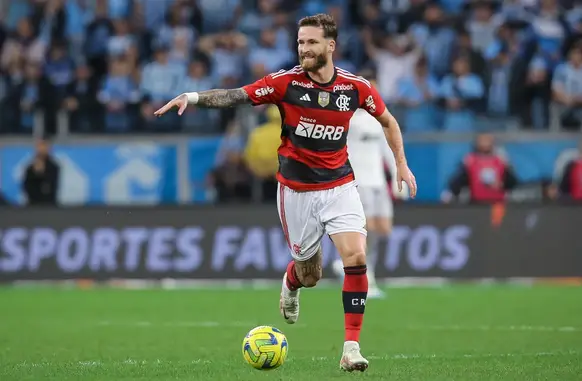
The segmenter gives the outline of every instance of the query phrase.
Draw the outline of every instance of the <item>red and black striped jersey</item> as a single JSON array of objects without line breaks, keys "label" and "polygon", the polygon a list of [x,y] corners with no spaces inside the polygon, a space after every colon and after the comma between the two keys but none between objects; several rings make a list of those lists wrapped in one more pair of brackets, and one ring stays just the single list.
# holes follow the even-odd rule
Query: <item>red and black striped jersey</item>
[{"label": "red and black striped jersey", "polygon": [[283,70],[266,76],[252,84],[243,87],[254,105],[265,104],[276,104],[280,110],[282,122],[281,144],[278,149],[279,165],[277,180],[289,188],[299,191],[307,191],[329,189],[354,180],[354,174],[349,161],[346,143],[350,120],[357,108],[363,108],[374,117],[378,117],[385,111],[386,107],[377,91],[368,80],[336,67],[332,80],[324,84],[313,81],[299,65],[288,71]]}]

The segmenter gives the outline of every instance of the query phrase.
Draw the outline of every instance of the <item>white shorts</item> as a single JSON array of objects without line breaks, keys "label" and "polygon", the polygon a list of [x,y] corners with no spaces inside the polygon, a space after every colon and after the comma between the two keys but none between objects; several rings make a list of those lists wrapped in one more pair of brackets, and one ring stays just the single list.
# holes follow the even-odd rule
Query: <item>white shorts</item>
[{"label": "white shorts", "polygon": [[357,188],[361,199],[366,217],[379,217],[393,219],[393,203],[387,188],[385,187],[367,187],[359,185]]},{"label": "white shorts", "polygon": [[329,235],[344,232],[357,232],[367,235],[365,227],[366,223],[363,207],[354,181],[331,189],[317,191],[297,192],[285,186],[280,184],[277,198],[278,210],[283,230],[293,258],[298,261],[304,261],[309,259],[317,253],[321,245],[321,241],[325,233]]}]

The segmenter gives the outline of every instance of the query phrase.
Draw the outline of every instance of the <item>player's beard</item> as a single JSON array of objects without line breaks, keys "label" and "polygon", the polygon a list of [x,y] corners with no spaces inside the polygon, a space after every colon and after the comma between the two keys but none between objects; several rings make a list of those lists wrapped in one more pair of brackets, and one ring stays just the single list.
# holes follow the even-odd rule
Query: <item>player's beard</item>
[{"label": "player's beard", "polygon": [[[325,66],[328,62],[327,58],[325,54],[319,54],[314,56],[314,60],[309,62],[310,63],[305,62],[305,57],[300,57],[300,63],[303,70],[307,72],[315,72]],[[313,57],[308,57],[311,58]]]}]

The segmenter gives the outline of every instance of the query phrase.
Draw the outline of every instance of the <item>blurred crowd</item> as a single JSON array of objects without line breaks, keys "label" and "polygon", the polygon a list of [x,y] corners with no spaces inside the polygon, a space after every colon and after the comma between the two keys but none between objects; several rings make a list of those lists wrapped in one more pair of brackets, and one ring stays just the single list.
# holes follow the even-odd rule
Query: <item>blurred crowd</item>
[{"label": "blurred crowd", "polygon": [[451,0],[139,0],[9,0],[0,3],[0,133],[29,133],[40,120],[47,133],[56,132],[58,124],[65,121],[72,132],[108,133],[185,131],[200,134],[222,133],[240,123],[247,131],[268,120],[264,108],[220,110],[190,108],[182,119],[171,114],[159,119],[152,117],[153,110],[182,92],[244,85],[278,69],[293,67],[297,62],[295,45],[296,21],[304,15],[325,12],[333,15],[339,25],[339,39],[335,59],[336,65],[375,80],[381,95],[400,120],[405,132],[498,130],[519,126],[545,130],[550,123],[550,110],[556,107],[561,125],[567,128],[580,128],[582,114],[582,0],[535,0],[477,1]]}]

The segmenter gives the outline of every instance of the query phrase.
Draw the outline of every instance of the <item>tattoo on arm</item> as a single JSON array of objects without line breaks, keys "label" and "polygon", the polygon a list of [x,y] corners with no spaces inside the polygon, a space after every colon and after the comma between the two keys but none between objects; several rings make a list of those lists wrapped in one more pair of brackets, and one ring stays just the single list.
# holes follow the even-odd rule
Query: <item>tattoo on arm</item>
[{"label": "tattoo on arm", "polygon": [[246,104],[251,102],[246,91],[241,88],[235,89],[217,89],[199,92],[199,99],[196,106],[211,108],[224,108],[231,107],[242,104]]}]

